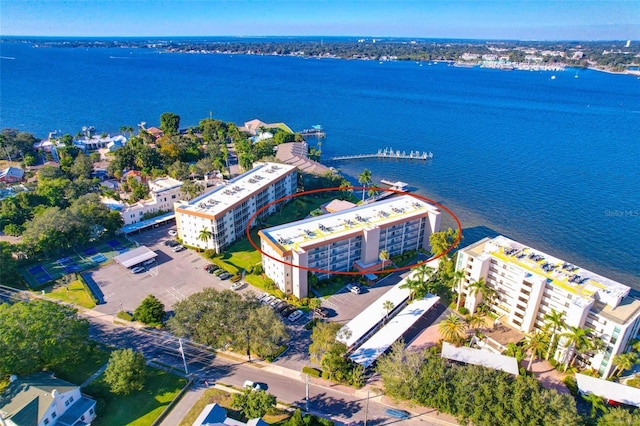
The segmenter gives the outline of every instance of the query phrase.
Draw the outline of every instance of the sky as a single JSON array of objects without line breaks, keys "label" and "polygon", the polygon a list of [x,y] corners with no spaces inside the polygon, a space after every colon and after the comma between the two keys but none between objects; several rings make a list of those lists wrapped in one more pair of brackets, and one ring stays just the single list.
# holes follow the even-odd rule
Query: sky
[{"label": "sky", "polygon": [[640,40],[640,0],[497,0],[493,1],[431,0],[297,0],[155,0],[0,0],[0,35],[112,37],[117,36],[343,36],[547,40]]}]

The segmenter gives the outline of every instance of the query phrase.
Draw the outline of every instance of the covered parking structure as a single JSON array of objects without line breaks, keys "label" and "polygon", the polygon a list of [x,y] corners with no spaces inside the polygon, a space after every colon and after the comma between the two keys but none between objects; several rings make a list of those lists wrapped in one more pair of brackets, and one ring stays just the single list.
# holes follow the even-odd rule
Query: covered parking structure
[{"label": "covered parking structure", "polygon": [[583,374],[577,373],[575,375],[579,391],[583,394],[594,394],[611,402],[615,402],[633,406],[640,407],[640,389],[602,379],[589,376]]},{"label": "covered parking structure", "polygon": [[141,246],[139,247],[119,255],[113,258],[115,262],[120,264],[126,268],[130,268],[143,262],[150,259],[153,259],[159,255],[145,246]]},{"label": "covered parking structure", "polygon": [[441,357],[451,360],[468,364],[478,365],[496,370],[500,370],[517,376],[519,373],[518,363],[516,358],[494,353],[487,350],[464,347],[457,347],[444,341],[442,347]]}]

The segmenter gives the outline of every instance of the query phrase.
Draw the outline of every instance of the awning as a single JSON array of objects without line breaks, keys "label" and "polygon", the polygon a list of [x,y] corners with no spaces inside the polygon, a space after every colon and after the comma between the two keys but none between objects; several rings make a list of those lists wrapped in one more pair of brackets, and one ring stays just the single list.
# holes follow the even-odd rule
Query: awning
[{"label": "awning", "polygon": [[159,255],[145,246],[141,246],[137,248],[117,256],[113,258],[114,261],[120,264],[126,268],[129,268],[150,259],[153,259]]}]

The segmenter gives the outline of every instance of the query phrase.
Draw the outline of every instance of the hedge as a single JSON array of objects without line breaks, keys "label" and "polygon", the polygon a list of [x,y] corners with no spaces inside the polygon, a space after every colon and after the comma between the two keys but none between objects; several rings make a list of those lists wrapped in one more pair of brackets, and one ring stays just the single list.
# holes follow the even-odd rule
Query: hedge
[{"label": "hedge", "polygon": [[321,377],[322,373],[320,370],[312,367],[305,366],[304,368],[303,366],[302,373],[304,374],[308,374],[309,376],[318,378]]}]

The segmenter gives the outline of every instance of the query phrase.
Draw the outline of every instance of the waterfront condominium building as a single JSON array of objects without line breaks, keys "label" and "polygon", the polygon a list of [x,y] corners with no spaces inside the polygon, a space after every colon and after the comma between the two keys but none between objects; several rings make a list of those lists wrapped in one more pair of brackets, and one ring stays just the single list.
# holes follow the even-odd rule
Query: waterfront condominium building
[{"label": "waterfront condominium building", "polygon": [[364,274],[381,269],[380,253],[386,250],[390,256],[421,248],[429,249],[429,235],[439,230],[441,217],[438,209],[430,204],[408,195],[404,195],[334,213],[313,217],[299,221],[258,231],[261,241],[263,269],[267,276],[274,280],[283,292],[301,298],[306,297],[308,293],[308,270],[296,267],[299,266],[319,270],[312,273],[320,279],[328,278],[331,271],[339,272],[355,270]]},{"label": "waterfront condominium building", "polygon": [[[253,169],[202,195],[187,202],[181,201],[174,204],[178,235],[184,244],[205,249],[213,249],[219,253],[244,234],[250,218],[261,208],[278,199],[295,193],[297,189],[297,174],[294,166],[272,163],[256,163]],[[277,206],[273,205],[263,211],[260,218],[274,212]]]},{"label": "waterfront condominium building", "polygon": [[[483,293],[473,290],[470,284],[483,279],[488,287],[494,290],[494,297],[487,299],[488,307],[507,324],[525,333],[543,329],[545,325],[545,316],[553,310],[562,313],[566,327],[588,328],[593,338],[602,340],[602,348],[577,355],[577,362],[596,371],[603,377],[610,375],[614,368],[613,357],[626,351],[629,341],[637,336],[640,325],[640,300],[631,296],[629,287],[502,236],[491,239],[486,238],[458,252],[456,268],[465,272],[461,285],[466,307],[472,312],[482,303]],[[572,352],[565,338],[561,338],[554,356],[557,361],[565,362]]]}]

